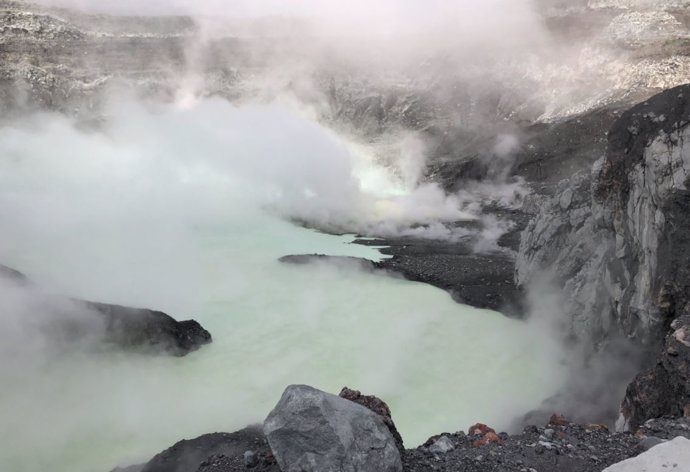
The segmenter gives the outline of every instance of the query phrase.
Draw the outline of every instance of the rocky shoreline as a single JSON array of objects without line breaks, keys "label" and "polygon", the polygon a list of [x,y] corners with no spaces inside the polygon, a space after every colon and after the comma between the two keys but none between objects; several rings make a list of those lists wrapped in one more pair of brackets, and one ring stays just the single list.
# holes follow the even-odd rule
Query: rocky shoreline
[{"label": "rocky shoreline", "polygon": [[[690,417],[663,417],[646,421],[636,432],[616,432],[601,424],[575,424],[554,413],[545,426],[527,426],[521,433],[510,435],[481,424],[471,425],[466,432],[443,433],[432,437],[419,447],[401,450],[397,457],[398,444],[390,411],[383,401],[371,396],[362,396],[359,392],[344,388],[340,398],[305,386],[290,386],[263,426],[251,426],[234,433],[215,433],[179,442],[157,455],[145,464],[116,469],[111,472],[209,472],[326,470],[383,470],[416,472],[439,471],[493,472],[504,471],[523,471],[600,472],[610,466],[639,455],[677,437],[690,439]],[[360,415],[379,422],[379,432],[372,436],[372,426],[364,426]],[[687,464],[678,464],[673,470],[682,471]],[[681,451],[689,445],[689,441],[677,446]],[[390,449],[382,455],[383,443]],[[321,406],[324,400],[329,406]]]}]

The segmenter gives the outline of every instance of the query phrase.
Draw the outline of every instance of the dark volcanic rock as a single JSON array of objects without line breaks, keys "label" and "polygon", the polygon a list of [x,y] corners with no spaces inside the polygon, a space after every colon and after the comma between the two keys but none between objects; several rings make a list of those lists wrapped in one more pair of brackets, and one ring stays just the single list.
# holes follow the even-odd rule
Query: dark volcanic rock
[{"label": "dark volcanic rock", "polygon": [[[509,436],[503,433],[495,434],[490,428],[477,430],[475,434],[466,435],[462,432],[444,435],[449,444],[444,453],[434,452],[431,446],[435,443],[434,437],[418,448],[407,451],[404,460],[404,470],[410,472],[425,472],[429,471],[450,472],[477,472],[530,471],[535,470],[541,472],[599,472],[608,466],[635,455],[639,440],[629,433],[611,433],[607,430],[572,424],[550,425],[546,428],[532,426],[528,427],[520,434]],[[485,440],[491,438],[496,437],[496,440]]]},{"label": "dark volcanic rock", "polygon": [[[66,311],[74,311],[79,316],[65,316],[63,330],[57,330],[75,338],[90,334],[97,336],[99,341],[116,345],[123,348],[144,351],[160,352],[177,356],[185,355],[213,341],[211,335],[195,320],[178,321],[163,312],[140,308],[136,308],[46,295],[27,277],[19,271],[0,265],[0,281],[8,281],[19,290],[24,291],[33,299],[39,302],[40,309],[53,316],[46,317],[55,327],[59,326]],[[73,339],[74,343],[80,339]]]},{"label": "dark volcanic rock", "polygon": [[401,458],[393,437],[381,417],[369,409],[348,400],[302,385],[293,385],[286,389],[277,405],[264,421],[264,431],[282,472],[314,472],[333,471],[356,472],[395,472],[402,471]]},{"label": "dark volcanic rock", "polygon": [[157,455],[141,468],[141,472],[181,472],[214,471],[219,472],[246,469],[244,462],[244,453],[249,450],[253,451],[260,459],[258,465],[252,470],[263,471],[278,471],[277,466],[263,464],[264,460],[270,453],[265,437],[258,426],[246,428],[234,433],[219,433],[207,434],[191,440],[183,440]]},{"label": "dark volcanic rock", "polygon": [[0,277],[4,278],[5,280],[9,280],[17,284],[28,284],[29,280],[24,274],[16,270],[0,264]]},{"label": "dark volcanic rock", "polygon": [[621,407],[622,420],[626,423],[621,426],[627,429],[635,430],[647,419],[660,417],[665,415],[680,416],[685,414],[690,415],[690,316],[686,315],[675,320],[671,326],[671,332],[667,335],[665,346],[655,366],[639,374],[629,385]]},{"label": "dark volcanic rock", "polygon": [[[598,472],[611,465],[639,454],[654,444],[680,436],[690,438],[690,418],[666,417],[647,421],[636,434],[612,432],[600,425],[583,425],[571,423],[555,414],[547,427],[528,426],[522,433],[511,435],[496,433],[488,426],[479,424],[470,428],[468,433],[446,433],[432,437],[420,447],[406,450],[403,455],[403,470],[409,472],[504,472],[537,470],[543,472]],[[257,465],[248,469],[263,472],[276,472],[280,470],[261,431],[253,426],[232,434],[220,433],[205,435],[193,440],[182,441],[158,455],[146,465],[132,466],[132,472],[239,472],[248,470],[243,454],[250,450],[257,457]],[[496,437],[496,440],[487,441],[486,437]],[[113,471],[118,472],[131,470],[127,468]]]},{"label": "dark volcanic rock", "polygon": [[522,316],[523,294],[516,286],[513,280],[514,260],[511,254],[498,252],[483,254],[475,254],[464,244],[440,241],[409,239],[393,240],[356,240],[358,244],[381,246],[388,246],[380,251],[386,255],[393,254],[393,257],[376,262],[354,257],[330,256],[317,254],[309,255],[292,255],[281,257],[280,261],[285,263],[302,264],[317,262],[328,262],[388,275],[399,275],[408,280],[430,284],[449,292],[455,301],[479,308],[496,310],[511,316]]},{"label": "dark volcanic rock", "polygon": [[457,302],[480,308],[496,310],[512,316],[518,316],[522,314],[524,300],[522,291],[516,286],[514,279],[514,256],[509,252],[496,251],[488,253],[476,253],[466,244],[456,242],[436,241],[408,238],[399,239],[363,240],[355,241],[360,244],[379,246],[386,246],[381,252],[392,257],[376,263],[378,268],[397,273],[409,280],[426,283],[448,291]]},{"label": "dark volcanic rock", "polygon": [[366,271],[373,271],[377,269],[376,263],[373,262],[366,259],[346,256],[332,256],[320,254],[302,254],[300,255],[289,255],[279,258],[279,261],[283,263],[300,265],[304,264],[317,263],[321,262],[339,264],[346,266],[365,270]]},{"label": "dark volcanic rock", "polygon": [[690,439],[690,415],[683,417],[676,417],[666,416],[659,418],[650,419],[644,422],[635,434],[637,437],[648,437],[659,438],[667,440],[680,436]]},{"label": "dark volcanic rock", "polygon": [[403,439],[398,431],[392,418],[390,409],[386,403],[376,396],[362,395],[360,391],[351,389],[347,387],[344,387],[339,394],[340,397],[354,402],[365,407],[379,415],[383,420],[394,438],[398,448],[403,454],[404,448]]},{"label": "dark volcanic rock", "polygon": [[178,356],[182,356],[198,349],[203,345],[212,342],[212,336],[196,320],[177,321],[165,313],[158,311],[92,302],[82,302],[90,309],[103,316],[106,321],[106,342],[110,342],[123,347],[159,351]]},{"label": "dark volcanic rock", "polygon": [[379,263],[379,267],[401,274],[408,280],[426,283],[447,290],[457,302],[480,308],[495,310],[514,316],[520,315],[523,301],[523,294],[516,286],[512,278],[514,267],[514,259],[507,255],[490,255],[476,254],[464,256],[440,253],[431,253],[423,256],[406,256],[398,255]]},{"label": "dark volcanic rock", "polygon": [[555,123],[545,124],[541,123],[530,126],[525,132],[526,137],[515,157],[516,161],[514,173],[523,177],[533,185],[555,184],[564,179],[568,179],[580,171],[590,169],[594,162],[605,154],[607,145],[607,131],[620,116],[621,110],[607,107],[584,115],[577,116]]}]

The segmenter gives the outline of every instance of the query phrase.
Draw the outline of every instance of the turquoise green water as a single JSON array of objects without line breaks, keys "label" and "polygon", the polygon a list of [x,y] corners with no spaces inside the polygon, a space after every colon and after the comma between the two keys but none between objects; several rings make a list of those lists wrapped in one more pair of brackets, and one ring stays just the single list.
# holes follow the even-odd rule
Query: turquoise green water
[{"label": "turquoise green water", "polygon": [[[102,301],[159,308],[179,318],[194,317],[214,335],[214,343],[182,359],[107,352],[66,352],[57,357],[0,359],[3,380],[0,392],[0,470],[16,472],[95,472],[146,459],[180,439],[215,431],[232,431],[263,420],[289,383],[305,383],[336,393],[345,385],[385,398],[407,445],[415,446],[434,433],[464,429],[478,420],[505,429],[514,415],[531,409],[557,388],[559,377],[558,349],[532,327],[491,312],[458,305],[445,293],[432,287],[358,271],[354,267],[326,265],[290,266],[276,262],[284,254],[309,253],[379,257],[375,250],[349,243],[351,238],[330,236],[293,226],[247,192],[237,191],[236,174],[217,168],[196,172],[189,163],[170,169],[158,161],[141,166],[139,158],[155,151],[170,160],[169,148],[147,147],[152,133],[139,145],[130,134],[125,147],[115,131],[109,138],[84,136],[63,126],[38,130],[39,140],[22,140],[19,131],[0,133],[0,150],[3,154],[0,179],[5,226],[0,241],[0,260],[63,293]],[[63,139],[61,151],[48,144]],[[173,132],[161,125],[161,137]],[[186,130],[189,141],[199,132]]]}]

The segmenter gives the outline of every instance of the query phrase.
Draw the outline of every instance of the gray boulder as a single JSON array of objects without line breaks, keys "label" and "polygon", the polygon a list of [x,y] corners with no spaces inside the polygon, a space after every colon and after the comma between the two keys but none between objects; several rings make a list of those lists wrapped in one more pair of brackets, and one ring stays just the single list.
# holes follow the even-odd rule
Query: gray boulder
[{"label": "gray boulder", "polygon": [[379,415],[358,404],[304,385],[291,385],[285,390],[279,402],[264,422],[264,433],[282,472],[402,472],[402,461],[393,436]]}]

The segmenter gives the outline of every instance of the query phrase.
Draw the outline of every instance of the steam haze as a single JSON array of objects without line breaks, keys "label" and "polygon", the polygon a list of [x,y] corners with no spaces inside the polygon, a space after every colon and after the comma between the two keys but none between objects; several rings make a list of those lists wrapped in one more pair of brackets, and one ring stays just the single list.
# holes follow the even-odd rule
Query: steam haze
[{"label": "steam haze", "polygon": [[[527,322],[458,304],[443,290],[367,271],[349,262],[300,266],[279,264],[281,255],[314,253],[380,260],[377,249],[351,243],[356,236],[398,239],[408,249],[406,238],[419,238],[428,246],[448,244],[435,261],[467,253],[472,265],[488,254],[501,259],[497,285],[512,286],[515,246],[497,244],[506,235],[520,242],[512,217],[533,218],[519,210],[533,189],[514,173],[527,138],[526,123],[544,125],[606,101],[608,52],[559,37],[545,27],[543,2],[523,0],[356,0],[352,1],[208,0],[38,0],[49,8],[78,8],[90,14],[194,16],[183,30],[139,31],[157,22],[113,25],[98,15],[75,16],[77,52],[66,53],[44,70],[21,59],[18,76],[41,72],[67,98],[83,93],[82,102],[55,105],[60,113],[37,110],[29,102],[30,83],[15,92],[21,109],[0,130],[0,262],[27,273],[37,285],[23,288],[0,279],[0,372],[12,388],[0,390],[0,414],[9,424],[0,434],[0,469],[16,472],[84,472],[142,461],[181,439],[215,431],[233,431],[263,418],[287,384],[306,383],[334,392],[345,384],[385,398],[409,447],[441,431],[456,431],[479,421],[505,431],[521,413],[537,409],[566,385],[571,397],[557,397],[545,406],[562,412],[575,398],[588,400],[573,407],[580,420],[597,421],[607,414],[637,363],[625,341],[612,342],[609,350],[596,359],[565,343],[569,331],[559,287],[540,281],[529,287]],[[98,344],[105,327],[87,310],[73,307],[69,297],[163,310],[178,319],[196,318],[213,334],[214,343],[185,358],[172,359],[109,351]],[[136,45],[124,54],[108,41]],[[65,87],[50,74],[73,74]],[[32,454],[39,443],[46,453]],[[74,449],[88,449],[75,458]]]},{"label": "steam haze", "polygon": [[[551,393],[560,375],[559,346],[522,323],[501,315],[456,304],[446,293],[425,285],[368,273],[347,265],[283,266],[276,260],[284,254],[312,252],[378,258],[376,250],[348,243],[352,238],[325,235],[292,225],[286,219],[304,218],[315,224],[359,224],[364,230],[434,232],[435,224],[413,229],[412,222],[441,222],[462,217],[461,200],[419,180],[420,154],[408,155],[396,173],[372,163],[362,146],[339,137],[282,103],[236,107],[221,99],[202,99],[190,105],[148,105],[122,98],[106,109],[107,120],[96,129],[87,129],[58,114],[38,114],[0,130],[0,152],[6,156],[0,167],[0,206],[5,224],[0,246],[0,260],[25,271],[36,282],[51,289],[45,294],[2,287],[0,307],[9,338],[2,348],[13,355],[0,357],[0,371],[13,387],[0,392],[0,413],[5,421],[0,462],[10,470],[92,471],[96,466],[141,462],[183,437],[193,437],[210,431],[235,430],[262,419],[286,384],[304,382],[333,392],[347,383],[382,396],[392,406],[398,426],[410,445],[419,443],[435,432],[482,420],[506,428],[513,412],[537,407],[540,395]],[[214,344],[182,359],[155,358],[104,351],[95,344],[54,336],[54,327],[93,317],[54,305],[51,293],[165,310],[181,319],[193,316],[214,334]],[[102,327],[96,322],[87,334],[97,337]],[[372,357],[380,369],[370,370]],[[39,446],[42,454],[29,454]]]}]

